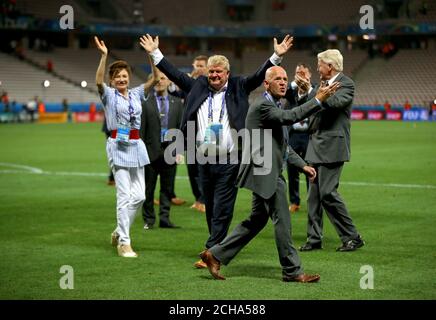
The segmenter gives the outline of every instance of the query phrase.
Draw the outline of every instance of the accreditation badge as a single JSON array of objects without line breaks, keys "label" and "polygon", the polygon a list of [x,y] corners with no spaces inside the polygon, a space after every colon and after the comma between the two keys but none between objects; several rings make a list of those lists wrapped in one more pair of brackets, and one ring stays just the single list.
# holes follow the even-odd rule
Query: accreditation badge
[{"label": "accreditation badge", "polygon": [[130,129],[131,131],[130,125],[126,124],[118,124],[117,128],[117,132],[116,141],[122,143],[128,143],[129,141]]},{"label": "accreditation badge", "polygon": [[166,142],[171,142],[172,140],[169,135],[169,130],[165,128],[161,128],[161,143]]},{"label": "accreditation badge", "polygon": [[223,125],[220,123],[213,123],[208,125],[205,132],[204,143],[206,144],[210,144],[219,145],[223,134]]}]

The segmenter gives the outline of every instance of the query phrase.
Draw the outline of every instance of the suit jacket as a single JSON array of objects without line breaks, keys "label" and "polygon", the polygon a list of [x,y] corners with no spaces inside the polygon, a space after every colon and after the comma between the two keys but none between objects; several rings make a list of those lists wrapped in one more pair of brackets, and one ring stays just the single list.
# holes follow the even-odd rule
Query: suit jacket
[{"label": "suit jacket", "polygon": [[[274,103],[262,96],[256,100],[249,109],[245,124],[250,134],[250,140],[244,139],[244,144],[241,164],[237,179],[237,186],[251,190],[265,199],[269,199],[276,191],[278,178],[282,171],[284,154],[287,148],[283,134],[282,125],[290,125],[303,119],[315,112],[321,109],[315,99],[311,99],[301,106],[288,110],[283,110],[277,107]],[[301,168],[307,164],[290,148],[291,153],[289,162]],[[264,156],[267,160],[269,155],[265,153],[264,138],[268,144],[271,143],[271,161],[262,161]],[[260,133],[260,142],[253,138],[253,129],[258,129]]]},{"label": "suit jacket", "polygon": [[[228,85],[225,98],[230,127],[238,131],[244,127],[245,119],[249,108],[248,97],[250,93],[262,84],[267,69],[273,66],[269,59],[253,74],[247,77],[239,76],[230,76],[228,80]],[[164,57],[156,66],[172,81],[182,90],[187,93],[185,100],[185,110],[181,124],[181,128],[186,138],[187,121],[197,121],[197,112],[209,94],[210,90],[207,77],[201,76],[196,79],[190,77],[176,68]]]},{"label": "suit jacket", "polygon": [[[154,94],[150,94],[149,99],[142,103],[143,110],[141,117],[141,122],[140,135],[146,146],[151,163],[152,162],[163,156],[165,144],[161,144],[161,127],[160,116],[156,99]],[[178,129],[180,126],[183,110],[183,105],[181,99],[168,95],[169,101],[168,129]]]},{"label": "suit jacket", "polygon": [[[354,93],[354,81],[341,72],[336,79],[341,85],[337,92],[323,103],[326,107],[311,116],[309,120],[309,132],[311,133],[305,159],[309,163],[314,164],[327,163],[344,162],[350,160],[350,118]],[[312,92],[309,98],[315,95],[318,88],[317,86]]]}]

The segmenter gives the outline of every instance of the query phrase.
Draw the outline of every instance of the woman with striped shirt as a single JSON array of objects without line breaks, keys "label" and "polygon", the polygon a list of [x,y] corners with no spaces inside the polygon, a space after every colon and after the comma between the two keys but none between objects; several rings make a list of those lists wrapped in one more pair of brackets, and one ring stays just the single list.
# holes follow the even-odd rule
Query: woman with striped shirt
[{"label": "woman with striped shirt", "polygon": [[94,36],[96,45],[101,54],[100,62],[96,74],[96,82],[103,105],[107,127],[111,134],[107,141],[106,150],[109,163],[115,177],[117,204],[117,226],[111,237],[111,244],[117,247],[118,255],[124,257],[137,257],[131,246],[130,234],[129,230],[134,220],[137,209],[141,207],[145,197],[144,166],[150,163],[146,148],[139,136],[142,109],[141,100],[147,100],[146,93],[158,82],[156,68],[151,62],[153,78],[140,86],[129,89],[131,73],[130,66],[123,60],[116,61],[109,66],[109,75],[110,87],[104,83],[105,68],[108,50],[103,41]]}]

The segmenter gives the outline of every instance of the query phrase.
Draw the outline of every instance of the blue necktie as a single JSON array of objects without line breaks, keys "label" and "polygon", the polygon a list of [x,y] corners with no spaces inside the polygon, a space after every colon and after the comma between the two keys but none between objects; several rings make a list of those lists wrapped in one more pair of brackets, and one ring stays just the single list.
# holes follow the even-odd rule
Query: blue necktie
[{"label": "blue necktie", "polygon": [[163,128],[167,129],[168,127],[168,113],[167,108],[166,101],[165,97],[161,96],[158,97],[160,104],[159,102],[160,108],[159,110],[161,123],[161,128]]}]

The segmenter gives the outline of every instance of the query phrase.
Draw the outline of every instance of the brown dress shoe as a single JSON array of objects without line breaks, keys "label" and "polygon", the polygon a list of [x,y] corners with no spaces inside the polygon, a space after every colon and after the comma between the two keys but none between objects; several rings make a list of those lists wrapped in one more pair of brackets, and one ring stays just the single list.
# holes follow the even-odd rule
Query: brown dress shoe
[{"label": "brown dress shoe", "polygon": [[194,209],[200,212],[205,213],[205,205],[200,202],[196,201],[190,208]]},{"label": "brown dress shoe", "polygon": [[158,199],[154,199],[153,202],[154,205],[160,205],[160,201]]},{"label": "brown dress shoe", "polygon": [[186,201],[182,199],[176,197],[171,199],[171,203],[174,205],[182,205],[186,203]]},{"label": "brown dress shoe", "polygon": [[194,263],[194,267],[197,269],[204,269],[208,268],[206,263],[204,262],[202,262],[204,261],[200,259],[200,260]]},{"label": "brown dress shoe", "polygon": [[296,276],[292,276],[294,277],[284,275],[283,277],[283,281],[286,282],[298,282],[305,283],[318,282],[320,279],[320,275],[316,274],[312,275],[303,273]]},{"label": "brown dress shoe", "polygon": [[226,280],[224,279],[226,278],[219,274],[220,266],[220,262],[217,260],[215,258],[210,252],[209,250],[204,250],[204,251],[200,253],[200,257],[205,264],[206,264],[208,269],[210,273],[215,279],[220,280]]},{"label": "brown dress shoe", "polygon": [[289,207],[290,214],[291,213],[295,213],[300,210],[300,205],[295,204],[291,204]]}]

